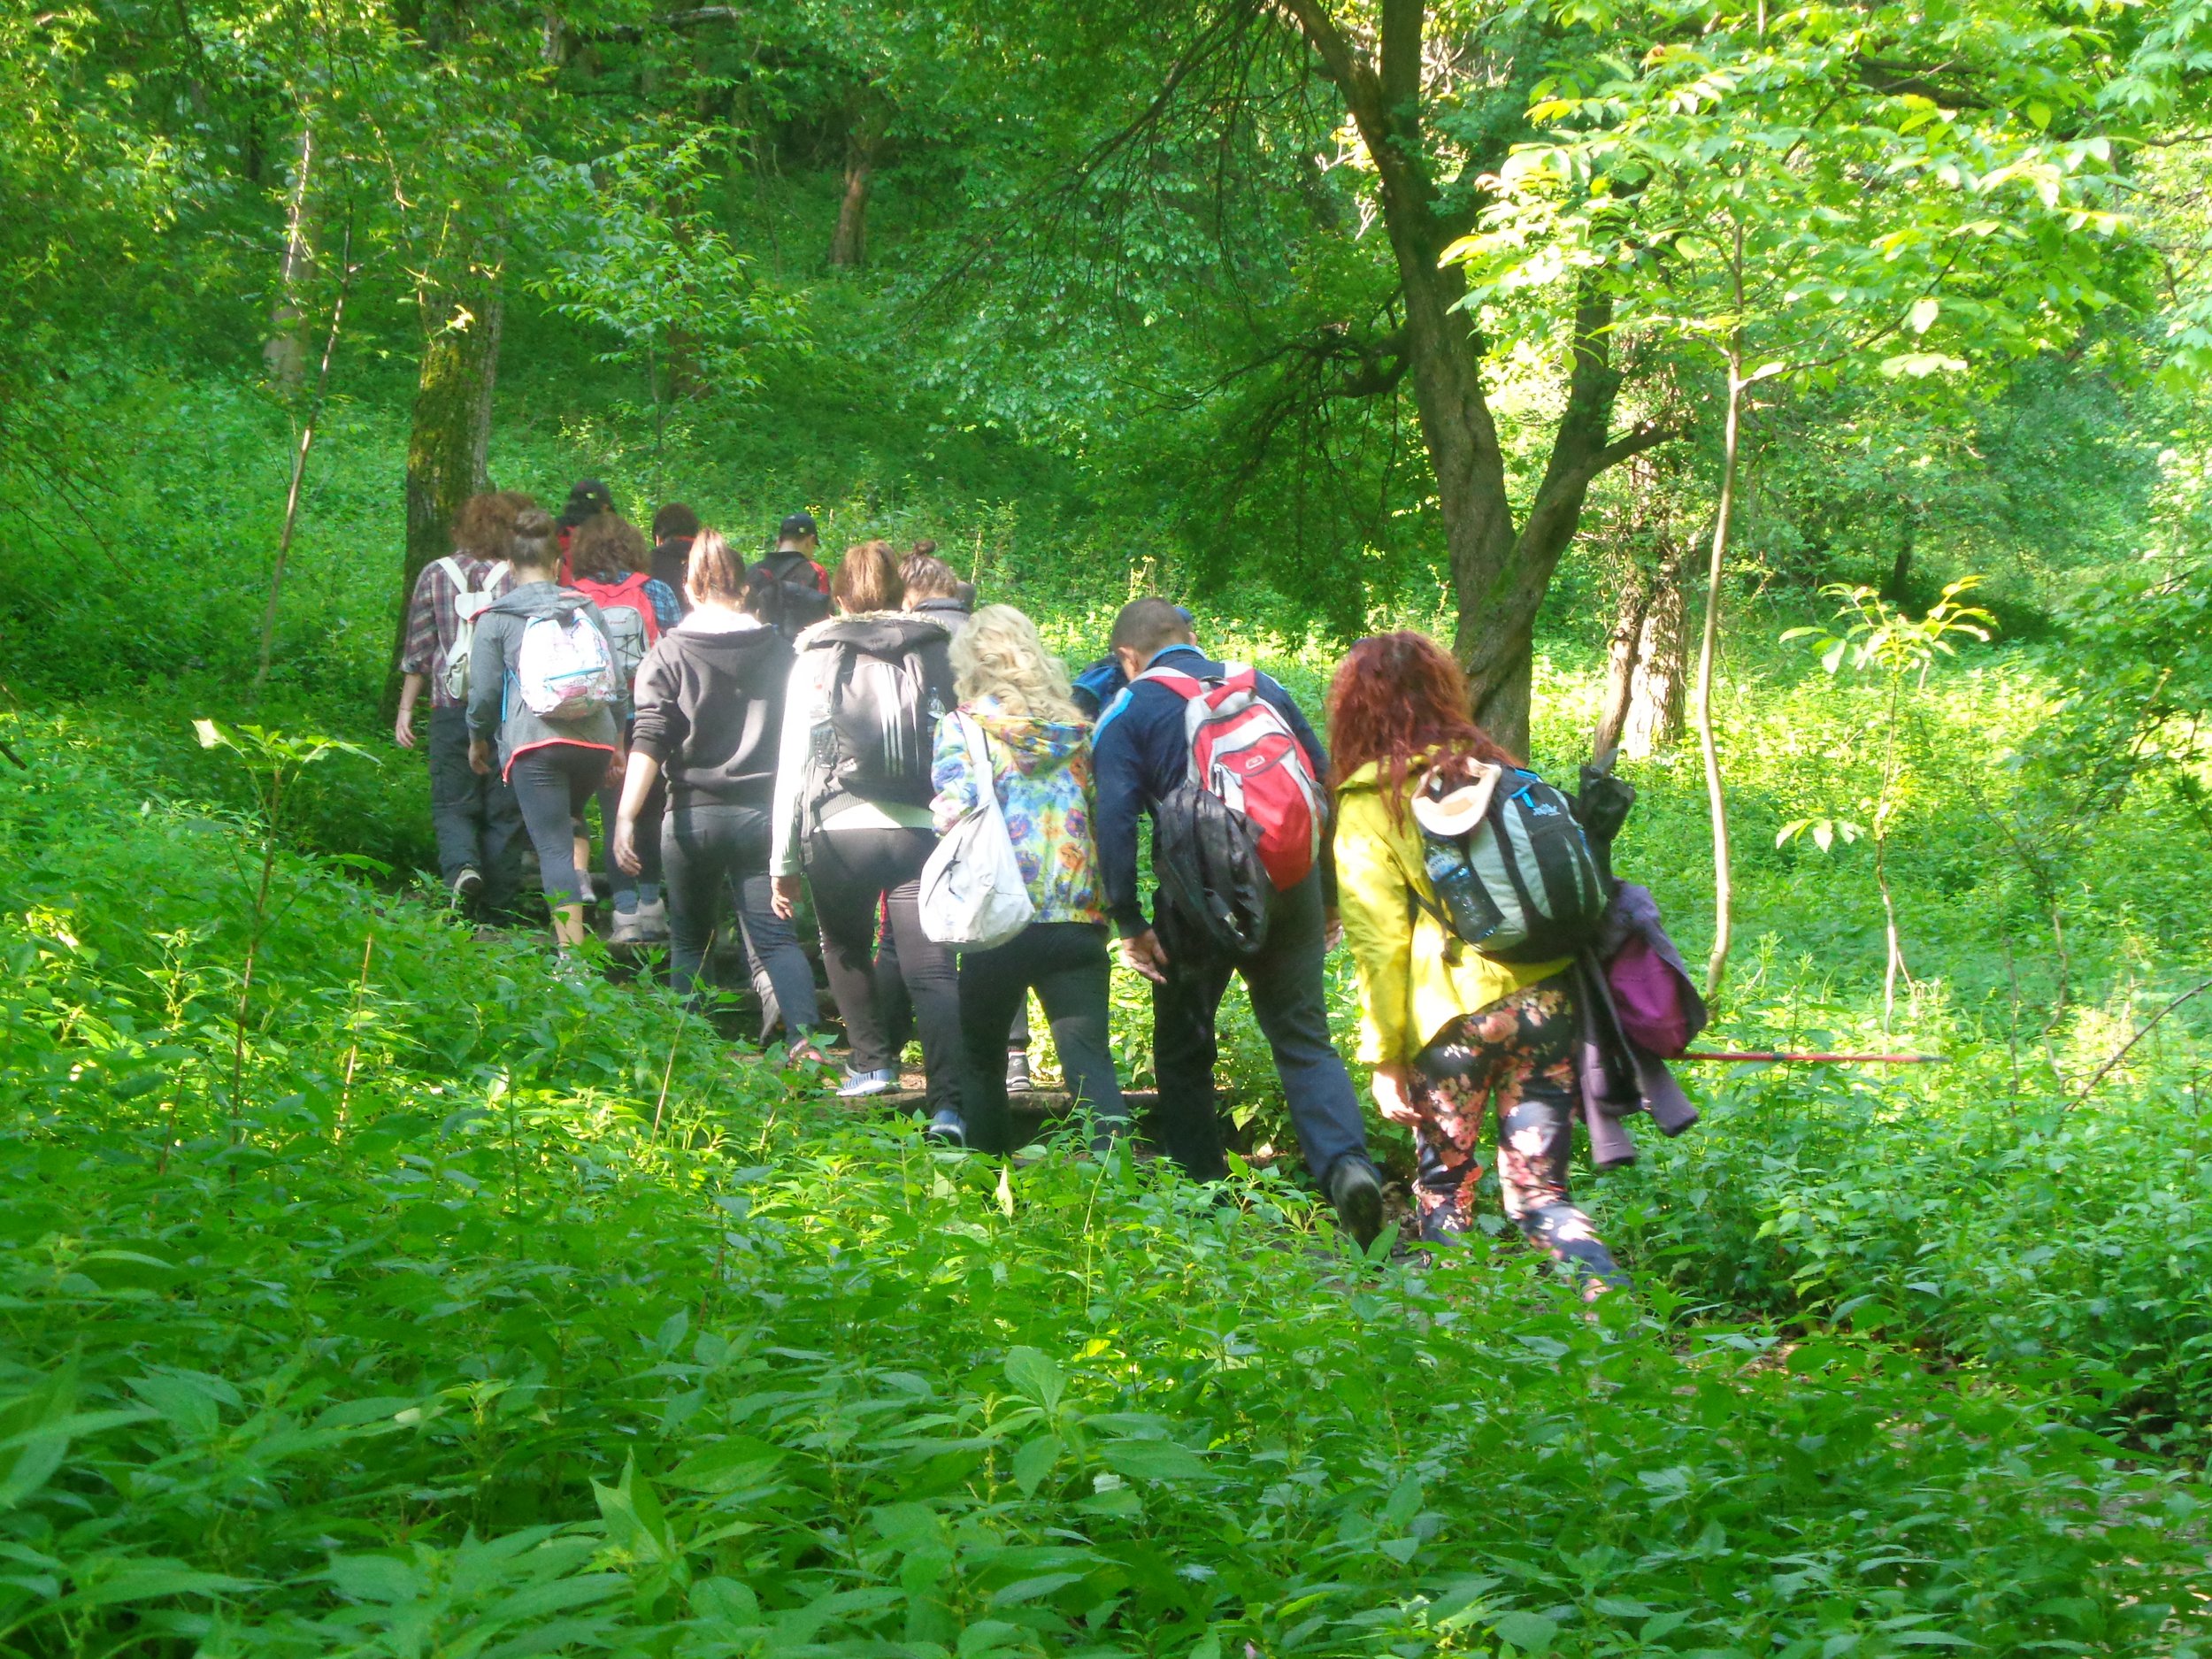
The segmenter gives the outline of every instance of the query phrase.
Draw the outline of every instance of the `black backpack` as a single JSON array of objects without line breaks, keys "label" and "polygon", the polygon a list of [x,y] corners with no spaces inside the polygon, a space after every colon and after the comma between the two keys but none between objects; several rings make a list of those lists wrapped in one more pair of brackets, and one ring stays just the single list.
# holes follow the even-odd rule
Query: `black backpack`
[{"label": "black backpack", "polygon": [[933,641],[903,641],[879,648],[854,640],[840,640],[829,648],[838,652],[828,697],[836,753],[818,757],[833,782],[847,794],[872,801],[926,806],[934,795],[932,772],[936,724],[951,705],[942,635]]},{"label": "black backpack", "polygon": [[830,614],[831,598],[824,588],[822,568],[802,553],[779,553],[749,568],[746,610],[789,640]]},{"label": "black backpack", "polygon": [[[1451,937],[1454,959],[1461,941],[1494,960],[1520,964],[1542,963],[1572,956],[1594,941],[1611,895],[1568,798],[1531,772],[1507,769],[1497,781],[1482,818],[1465,833],[1441,835],[1424,822],[1421,828],[1425,865],[1435,902],[1409,887],[1413,904],[1435,917]],[[1433,772],[1422,793],[1434,799],[1446,793],[1443,778]]]},{"label": "black backpack", "polygon": [[1260,855],[1259,832],[1252,821],[1202,785],[1185,781],[1155,807],[1154,869],[1173,918],[1219,951],[1234,956],[1250,956],[1263,948],[1268,930],[1269,902],[1276,889]]}]

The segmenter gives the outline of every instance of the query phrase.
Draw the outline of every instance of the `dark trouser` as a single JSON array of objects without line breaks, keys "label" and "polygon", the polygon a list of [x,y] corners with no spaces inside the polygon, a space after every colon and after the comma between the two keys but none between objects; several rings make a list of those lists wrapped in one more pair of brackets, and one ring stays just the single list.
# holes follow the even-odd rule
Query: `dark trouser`
[{"label": "dark trouser", "polygon": [[[665,781],[657,780],[641,804],[636,826],[635,847],[642,867],[635,877],[622,870],[609,853],[606,861],[611,892],[617,910],[628,910],[635,902],[634,895],[640,884],[657,887],[664,880],[662,826],[666,805]],[[621,786],[603,786],[597,792],[603,831],[608,848],[611,847],[612,830],[618,815],[622,789]]]},{"label": "dark trouser", "polygon": [[774,915],[768,865],[772,820],[767,810],[688,794],[672,802],[661,826],[661,851],[667,880],[672,984],[681,994],[693,990],[718,920],[723,891],[732,894],[750,952],[763,964],[783,1015],[787,1034],[795,1037],[820,1024],[811,970],[789,922]]},{"label": "dark trouser", "polygon": [[1477,1150],[1486,1108],[1494,1096],[1498,1125],[1497,1170],[1506,1212],[1527,1237],[1581,1272],[1614,1286],[1627,1280],[1583,1211],[1571,1202],[1568,1183],[1573,1126],[1580,1098],[1572,1062],[1578,1020],[1571,975],[1563,972],[1454,1020],[1416,1059],[1409,1100],[1422,1116],[1415,1129],[1417,1157],[1415,1197],[1425,1239],[1444,1242],[1471,1228],[1482,1167]]},{"label": "dark trouser", "polygon": [[1338,1163],[1348,1156],[1370,1164],[1359,1103],[1345,1066],[1330,1039],[1323,970],[1326,952],[1320,878],[1317,872],[1272,900],[1265,948],[1250,958],[1222,956],[1176,926],[1163,898],[1161,942],[1168,956],[1164,983],[1153,988],[1154,1061],[1158,1081],[1158,1118],[1164,1147],[1187,1174],[1198,1179],[1217,1179],[1227,1172],[1212,1080],[1217,1055],[1215,1018],[1233,972],[1244,978],[1257,1022],[1269,1044],[1308,1169],[1325,1187]]},{"label": "dark trouser", "polygon": [[852,1069],[860,1072],[891,1069],[897,1061],[875,1002],[872,964],[879,905],[886,909],[904,987],[915,1010],[925,1060],[928,1104],[932,1111],[959,1111],[961,1055],[958,995],[953,953],[922,933],[918,913],[919,876],[937,838],[923,829],[836,828],[833,826],[816,832],[805,843],[805,860],[821,935],[826,971],[850,1041]]},{"label": "dark trouser", "polygon": [[484,880],[484,902],[488,909],[502,910],[512,906],[519,888],[524,822],[514,792],[495,772],[480,776],[468,764],[469,735],[464,707],[431,710],[426,750],[430,779],[432,815],[442,878],[449,886],[465,868],[475,868]]},{"label": "dark trouser", "polygon": [[1005,1084],[1006,1054],[1012,1021],[1034,987],[1044,1007],[1069,1089],[1078,1110],[1090,1109],[1100,1138],[1126,1129],[1126,1110],[1113,1065],[1109,1041],[1110,964],[1104,928],[1097,924],[1033,923],[1011,941],[993,949],[963,951],[957,966],[961,1029],[970,1071],[965,1082],[965,1121],[971,1145],[986,1151],[1012,1151],[1012,1125]]},{"label": "dark trouser", "polygon": [[[881,933],[874,964],[877,1005],[880,1012],[887,1042],[895,1051],[913,1036],[913,1008],[901,976],[895,938],[887,929]],[[1005,1041],[1006,1050],[1028,1053],[1032,1040],[1027,999],[1019,1000]],[[1006,1062],[1001,1058],[1002,1073]]]},{"label": "dark trouser", "polygon": [[515,759],[507,772],[524,821],[539,858],[542,887],[549,903],[556,907],[583,901],[582,874],[574,867],[574,825],[603,780],[611,758],[607,749],[557,741],[528,750]]}]

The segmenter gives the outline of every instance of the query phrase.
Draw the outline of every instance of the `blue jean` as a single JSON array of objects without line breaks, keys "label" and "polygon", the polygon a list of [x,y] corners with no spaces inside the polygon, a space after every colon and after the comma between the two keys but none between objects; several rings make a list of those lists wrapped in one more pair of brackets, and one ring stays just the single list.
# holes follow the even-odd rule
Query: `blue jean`
[{"label": "blue jean", "polygon": [[1360,1105],[1347,1069],[1330,1038],[1323,966],[1327,950],[1320,878],[1318,871],[1272,900],[1264,949],[1249,958],[1222,954],[1190,929],[1179,929],[1164,898],[1156,902],[1161,942],[1168,956],[1164,982],[1153,989],[1154,1062],[1158,1081],[1158,1125],[1164,1147],[1187,1173],[1198,1179],[1217,1179],[1227,1172],[1212,1080],[1218,1054],[1215,1018],[1233,973],[1244,978],[1257,1022],[1268,1041],[1305,1163],[1324,1188],[1339,1162],[1350,1156],[1370,1164]]},{"label": "blue jean", "polygon": [[465,708],[432,708],[426,747],[430,779],[432,814],[442,879],[449,885],[465,868],[476,868],[484,881],[484,902],[489,911],[512,908],[520,888],[521,851],[526,836],[519,805],[512,788],[496,774],[478,775],[468,764],[469,737]]}]

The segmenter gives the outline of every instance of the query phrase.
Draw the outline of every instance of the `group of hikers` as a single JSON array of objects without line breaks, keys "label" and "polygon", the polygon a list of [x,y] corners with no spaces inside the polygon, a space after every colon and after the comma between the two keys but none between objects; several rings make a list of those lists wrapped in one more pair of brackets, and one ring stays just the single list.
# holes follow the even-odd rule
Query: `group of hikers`
[{"label": "group of hikers", "polygon": [[[1479,1129],[1494,1101],[1505,1212],[1596,1294],[1623,1277],[1568,1189],[1573,1122],[1638,1109],[1652,1091],[1594,955],[1665,937],[1621,922],[1609,870],[1575,810],[1471,721],[1463,675],[1448,652],[1413,632],[1360,641],[1330,687],[1327,748],[1279,683],[1201,649],[1189,612],[1158,597],[1131,601],[1113,620],[1108,656],[1072,679],[1019,609],[982,604],[927,543],[857,542],[826,570],[810,515],[785,518],[771,551],[749,560],[681,503],[655,513],[650,541],[618,515],[604,484],[585,480],[557,517],[512,492],[472,498],[453,525],[454,554],[423,569],[410,607],[396,741],[412,748],[422,695],[440,868],[455,905],[498,912],[516,904],[526,838],[565,957],[587,938],[589,803],[601,804],[616,942],[664,940],[673,988],[695,995],[729,918],[791,1062],[832,1070],[822,1004],[795,926],[810,897],[825,976],[849,1049],[835,1091],[856,1101],[895,1091],[906,1041],[919,1039],[928,1134],[947,1144],[1005,1153],[1017,1145],[1010,1092],[1026,1089],[1029,994],[1041,1003],[1073,1106],[1102,1152],[1130,1125],[1109,1037],[1110,942],[1152,988],[1156,1140],[1196,1180],[1228,1173],[1215,1089],[1217,1012],[1232,976],[1240,977],[1273,1058],[1303,1160],[1348,1233],[1364,1248],[1383,1227],[1383,1194],[1354,1083],[1330,1032],[1323,964],[1340,939],[1359,969],[1359,1049],[1379,1112],[1414,1133],[1416,1211],[1424,1240],[1444,1243],[1476,1226]],[[1140,823],[1149,818],[1154,895],[1141,890]],[[1611,1041],[1581,1053],[1601,1011]]]}]

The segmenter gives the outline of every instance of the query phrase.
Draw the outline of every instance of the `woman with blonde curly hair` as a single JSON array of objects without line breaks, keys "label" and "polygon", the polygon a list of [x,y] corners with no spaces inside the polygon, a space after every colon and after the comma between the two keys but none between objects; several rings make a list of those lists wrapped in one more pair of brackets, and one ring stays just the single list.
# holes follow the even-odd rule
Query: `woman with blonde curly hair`
[{"label": "woman with blonde curly hair", "polygon": [[1071,699],[1065,667],[1046,652],[1032,621],[1016,608],[996,603],[979,610],[950,647],[960,717],[941,721],[935,744],[933,815],[941,833],[981,803],[984,787],[995,790],[1034,913],[1031,925],[1002,946],[962,953],[958,968],[962,1034],[968,1066],[964,1094],[968,1143],[990,1151],[1012,1150],[1004,1063],[1010,1028],[1033,988],[1043,1004],[1074,1104],[1092,1115],[1094,1147],[1126,1128],[1126,1114],[1108,1041],[1110,969],[1106,927],[1091,826],[1093,787],[1088,726]]}]

